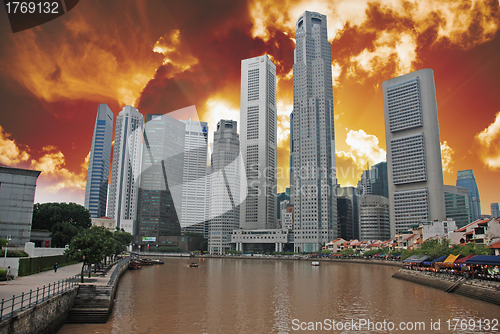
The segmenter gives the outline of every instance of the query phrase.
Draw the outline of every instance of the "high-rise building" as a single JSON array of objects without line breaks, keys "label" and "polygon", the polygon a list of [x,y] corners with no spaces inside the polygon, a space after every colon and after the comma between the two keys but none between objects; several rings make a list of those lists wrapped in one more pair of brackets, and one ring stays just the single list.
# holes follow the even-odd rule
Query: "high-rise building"
[{"label": "high-rise building", "polygon": [[241,65],[240,132],[241,151],[246,169],[248,197],[242,203],[240,209],[240,227],[244,229],[272,229],[276,227],[276,218],[277,214],[276,201],[277,132],[276,87],[276,67],[267,55],[242,60]]},{"label": "high-rise building", "polygon": [[353,219],[353,208],[352,201],[347,197],[341,196],[337,196],[337,220],[338,218],[337,227],[337,237],[342,238],[346,240],[350,240],[354,239],[354,234],[353,230],[354,226]]},{"label": "high-rise building", "polygon": [[387,162],[383,161],[372,166],[370,173],[372,194],[382,196],[389,198],[388,189],[387,163]]},{"label": "high-rise building", "polygon": [[142,165],[138,196],[136,244],[142,245],[149,242],[159,242],[159,237],[180,235],[180,219],[182,203],[183,170],[184,162],[184,150],[185,124],[167,115],[148,114],[145,118],[143,148]]},{"label": "high-rise building", "polygon": [[447,219],[452,219],[456,222],[456,226],[459,228],[465,226],[471,222],[471,213],[470,208],[469,193],[468,189],[454,186],[444,185],[445,200],[446,210],[446,215]]},{"label": "high-rise building", "polygon": [[389,202],[387,197],[376,195],[365,195],[359,199],[360,235],[359,240],[365,241],[366,240],[388,240],[390,237],[390,225]]},{"label": "high-rise building", "polygon": [[462,170],[458,171],[457,176],[456,186],[466,188],[468,189],[469,193],[471,216],[472,221],[476,221],[476,220],[480,219],[481,214],[480,197],[476,180],[474,174],[473,170]]},{"label": "high-rise building", "polygon": [[137,109],[131,106],[125,106],[117,116],[116,121],[111,180],[109,187],[107,211],[107,216],[115,220],[117,228],[123,228],[126,232],[135,233],[135,222],[137,215],[137,200],[138,186],[141,169],[143,129],[144,117]]},{"label": "high-rise building", "polygon": [[500,210],[499,203],[491,203],[491,214],[493,218],[499,218],[500,216]]},{"label": "high-rise building", "polygon": [[231,234],[233,230],[238,229],[240,221],[240,203],[242,199],[240,196],[240,184],[241,158],[239,158],[240,150],[240,143],[239,136],[237,132],[237,122],[230,120],[220,120],[217,125],[217,129],[214,133],[213,152],[211,158],[210,191],[210,203],[209,208],[210,212],[209,231],[209,242],[208,249],[211,254],[221,254],[230,248]]},{"label": "high-rise building", "polygon": [[86,188],[85,193],[84,207],[90,211],[91,218],[100,218],[106,215],[106,210],[108,183],[111,154],[112,137],[114,116],[110,108],[105,104],[99,104],[97,114],[92,141],[89,159]]},{"label": "high-rise building", "polygon": [[337,232],[337,211],[335,163],[334,122],[331,60],[331,47],[327,37],[327,19],[325,15],[319,13],[306,11],[299,18],[296,24],[296,47],[294,55],[293,78],[293,119],[291,126],[293,135],[291,141],[293,162],[292,171],[292,188],[291,201],[294,207],[294,251],[315,252],[324,244],[336,238]]},{"label": "high-rise building", "polygon": [[40,171],[10,167],[0,164],[0,238],[9,240],[9,246],[17,246],[24,247],[25,243],[30,241],[31,229],[35,192],[37,179],[41,172]]},{"label": "high-rise building", "polygon": [[352,205],[353,233],[353,239],[360,239],[359,224],[359,200],[362,196],[362,194],[357,187],[341,187],[337,184],[337,196],[341,197],[342,196],[347,198],[351,201]]},{"label": "high-rise building", "polygon": [[439,131],[437,107],[433,71],[429,69],[423,69],[383,82],[383,94],[386,135],[387,157],[388,183],[391,218],[391,235],[394,236],[397,231],[409,229],[411,225],[417,225],[421,223],[436,220],[443,221],[446,217]]},{"label": "high-rise building", "polygon": [[286,201],[289,203],[286,205],[289,205],[290,195],[290,188],[286,188],[286,191],[282,193],[277,194],[277,207],[278,211],[277,218],[278,220],[281,219],[281,214],[282,210],[281,203],[284,203],[282,202]]},{"label": "high-rise building", "polygon": [[372,194],[372,184],[371,171],[369,170],[364,170],[362,173],[360,181],[358,181],[357,188],[358,188],[358,192],[363,195],[367,195]]},{"label": "high-rise building", "polygon": [[180,222],[182,232],[199,232],[203,233],[206,216],[207,205],[206,198],[207,176],[208,131],[208,124],[204,122],[188,120],[180,120],[185,126],[184,162],[183,173],[182,202]]}]

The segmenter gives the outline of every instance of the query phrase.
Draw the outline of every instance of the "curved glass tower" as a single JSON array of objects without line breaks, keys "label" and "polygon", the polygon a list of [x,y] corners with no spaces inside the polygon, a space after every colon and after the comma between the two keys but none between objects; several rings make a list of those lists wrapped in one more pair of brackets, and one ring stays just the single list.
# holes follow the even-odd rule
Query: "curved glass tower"
[{"label": "curved glass tower", "polygon": [[478,189],[473,170],[464,170],[458,171],[457,176],[456,186],[466,188],[468,189],[469,193],[471,216],[472,221],[478,220],[481,214],[480,199],[479,193]]}]

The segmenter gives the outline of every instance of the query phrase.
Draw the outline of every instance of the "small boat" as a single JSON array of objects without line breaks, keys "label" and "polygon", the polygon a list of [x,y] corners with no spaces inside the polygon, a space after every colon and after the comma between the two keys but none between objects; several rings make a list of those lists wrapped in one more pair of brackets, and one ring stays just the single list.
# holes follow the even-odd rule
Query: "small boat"
[{"label": "small boat", "polygon": [[189,267],[198,267],[199,265],[199,264],[192,262],[194,263],[189,264]]},{"label": "small boat", "polygon": [[314,266],[318,266],[321,264],[319,262],[315,261],[311,262],[311,265]]},{"label": "small boat", "polygon": [[142,269],[142,267],[140,263],[136,261],[131,261],[129,264],[129,269],[134,270],[138,270]]}]

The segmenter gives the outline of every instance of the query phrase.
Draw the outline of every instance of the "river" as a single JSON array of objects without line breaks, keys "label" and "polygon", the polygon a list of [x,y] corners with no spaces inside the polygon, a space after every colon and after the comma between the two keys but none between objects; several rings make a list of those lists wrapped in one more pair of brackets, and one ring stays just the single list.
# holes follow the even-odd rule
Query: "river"
[{"label": "river", "polygon": [[390,266],[352,263],[321,262],[320,266],[314,268],[309,261],[242,259],[196,259],[201,265],[197,268],[189,268],[190,258],[164,258],[165,265],[145,266],[142,270],[126,272],[120,281],[112,314],[107,324],[67,324],[62,327],[58,334],[93,333],[286,333],[310,332],[313,328],[318,333],[365,333],[369,332],[386,333],[429,332],[452,333],[493,333],[484,329],[488,323],[490,328],[500,330],[494,319],[500,319],[500,306],[494,305],[396,279],[391,277],[399,268]]}]

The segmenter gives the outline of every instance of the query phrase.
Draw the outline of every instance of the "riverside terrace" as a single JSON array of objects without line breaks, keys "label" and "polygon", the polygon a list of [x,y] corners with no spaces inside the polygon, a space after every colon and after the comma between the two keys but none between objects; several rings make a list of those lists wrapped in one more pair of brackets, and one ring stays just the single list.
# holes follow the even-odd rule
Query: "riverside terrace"
[{"label": "riverside terrace", "polygon": [[403,268],[406,269],[429,272],[440,273],[452,276],[461,276],[465,278],[470,278],[484,280],[495,281],[500,282],[500,256],[488,255],[471,255],[467,256],[455,255],[450,254],[449,256],[443,256],[433,260],[428,258],[427,256],[420,257],[415,255],[403,260]]}]

